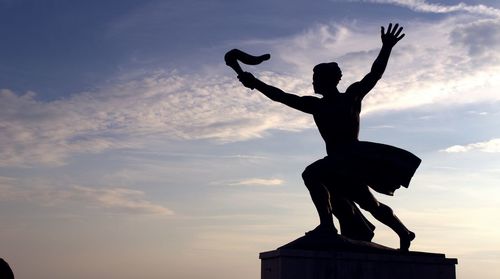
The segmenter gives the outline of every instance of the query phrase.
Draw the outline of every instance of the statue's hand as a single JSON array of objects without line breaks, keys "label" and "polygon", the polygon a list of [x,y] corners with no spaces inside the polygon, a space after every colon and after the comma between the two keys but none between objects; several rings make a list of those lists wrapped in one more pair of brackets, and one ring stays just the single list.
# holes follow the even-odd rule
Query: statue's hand
[{"label": "statue's hand", "polygon": [[251,73],[247,72],[244,72],[238,75],[238,77],[239,81],[246,87],[254,90],[257,80]]},{"label": "statue's hand", "polygon": [[392,23],[390,23],[387,28],[387,32],[385,34],[384,31],[385,31],[383,25],[381,28],[381,37],[383,45],[387,46],[392,47],[400,40],[405,36],[405,33],[401,34],[403,27],[399,27],[399,24],[396,23],[393,28]]}]

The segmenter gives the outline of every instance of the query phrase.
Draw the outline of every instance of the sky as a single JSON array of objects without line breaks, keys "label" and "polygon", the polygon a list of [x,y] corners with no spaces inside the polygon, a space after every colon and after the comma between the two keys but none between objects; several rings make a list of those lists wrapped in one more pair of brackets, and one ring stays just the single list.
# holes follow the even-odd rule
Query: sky
[{"label": "sky", "polygon": [[[301,176],[304,167],[326,155],[325,146],[310,116],[280,105],[240,85],[234,72],[223,63],[224,52],[236,47],[253,54],[271,53],[271,59],[260,65],[243,67],[264,81],[296,95],[312,95],[312,67],[321,62],[337,61],[343,72],[340,91],[367,74],[381,46],[379,26],[400,22],[406,35],[394,48],[384,77],[363,101],[360,139],[393,145],[413,152],[423,160],[408,189],[401,189],[392,197],[376,194],[377,198],[389,205],[416,235],[411,250],[441,253],[458,260],[457,278],[500,278],[500,201],[500,93],[500,2],[493,0],[360,0],[152,1],[110,0],[106,1],[0,0],[0,256],[10,263],[17,278],[61,279],[106,278],[260,278],[259,252],[273,250],[303,235],[319,223]],[[376,226],[374,242],[397,248],[398,236],[366,214]]]}]

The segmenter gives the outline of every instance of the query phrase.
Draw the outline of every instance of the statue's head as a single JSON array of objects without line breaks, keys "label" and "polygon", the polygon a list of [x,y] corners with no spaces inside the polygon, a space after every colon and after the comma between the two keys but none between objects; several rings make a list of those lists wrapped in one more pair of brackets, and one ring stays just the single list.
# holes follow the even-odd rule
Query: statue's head
[{"label": "statue's head", "polygon": [[316,65],[313,69],[313,87],[315,93],[323,95],[328,94],[328,92],[332,92],[332,90],[336,90],[336,87],[341,79],[342,73],[337,63],[335,62],[331,62],[329,63],[323,63]]}]

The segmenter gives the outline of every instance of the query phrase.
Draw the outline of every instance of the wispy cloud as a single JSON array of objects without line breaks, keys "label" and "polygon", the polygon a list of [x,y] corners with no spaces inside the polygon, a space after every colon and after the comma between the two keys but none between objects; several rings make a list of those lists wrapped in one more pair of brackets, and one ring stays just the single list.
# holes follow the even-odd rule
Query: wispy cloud
[{"label": "wispy cloud", "polygon": [[439,13],[465,12],[483,15],[492,16],[500,18],[500,10],[495,8],[480,4],[481,5],[469,5],[463,2],[453,5],[449,5],[437,3],[430,3],[424,0],[362,0],[362,2],[377,3],[388,4],[392,4],[405,7],[420,12]]},{"label": "wispy cloud", "polygon": [[477,151],[491,153],[500,153],[500,138],[496,138],[488,141],[468,144],[466,145],[455,145],[442,150],[441,149],[442,152],[453,153],[460,153],[472,151]]},{"label": "wispy cloud", "polygon": [[[216,71],[190,74],[174,71],[159,71],[117,81],[112,85],[94,91],[75,94],[67,98],[53,101],[40,101],[33,92],[20,94],[4,89],[0,93],[0,166],[63,165],[74,154],[103,152],[111,149],[140,148],[152,141],[209,140],[220,143],[239,141],[262,137],[274,129],[293,131],[300,131],[314,126],[311,117],[271,101],[257,92],[244,89],[234,76]],[[449,105],[499,100],[500,80],[494,77],[500,69],[500,54],[496,51],[500,46],[500,21],[495,19],[449,18],[434,23],[416,22],[408,23],[405,39],[395,48],[384,77],[364,102],[364,113],[413,108],[424,105]],[[302,95],[311,94],[311,69],[317,63],[336,59],[344,70],[344,76],[340,86],[341,90],[367,73],[380,48],[379,27],[368,30],[354,24],[323,23],[293,36],[258,42],[248,42],[270,50],[276,67],[273,72],[256,70],[256,76],[286,91]],[[414,1],[414,5],[426,2]]]},{"label": "wispy cloud", "polygon": [[283,184],[285,180],[273,178],[269,179],[259,178],[251,178],[249,179],[245,179],[238,181],[229,183],[229,185],[234,186],[243,185],[247,185],[266,186],[278,186]]},{"label": "wispy cloud", "polygon": [[28,188],[17,185],[17,179],[9,177],[0,177],[0,200],[7,201],[28,202],[50,207],[59,206],[77,205],[89,208],[96,208],[110,211],[114,213],[131,214],[141,214],[162,215],[166,216],[175,214],[172,210],[160,204],[155,203],[147,199],[144,191],[117,187],[97,188],[93,188],[76,185],[66,188],[58,188],[47,186],[32,186]]},{"label": "wispy cloud", "polygon": [[[496,51],[500,46],[500,21],[496,19],[483,19],[479,17],[452,17],[433,22],[415,21],[404,23],[406,36],[394,49],[385,74],[383,78],[364,101],[364,113],[400,109],[406,109],[424,105],[439,105],[462,104],[496,100],[500,98],[497,93],[500,83],[494,76],[500,69],[500,54]],[[288,38],[273,41],[268,47],[275,53],[274,57],[280,59],[292,67],[287,68],[287,72],[294,72],[303,79],[305,84],[310,79],[312,67],[317,63],[334,60],[338,62],[343,71],[343,79],[339,85],[341,91],[353,82],[359,80],[367,73],[381,46],[378,26],[368,29],[355,23],[331,24],[320,24],[306,31]]]},{"label": "wispy cloud", "polygon": [[79,199],[81,198],[86,201],[91,205],[112,209],[115,209],[129,213],[133,213],[161,215],[174,215],[173,211],[161,205],[149,201],[144,198],[145,194],[144,192],[137,190],[118,188],[98,189],[79,186],[75,186],[70,193],[71,198]]},{"label": "wispy cloud", "polygon": [[0,165],[7,166],[31,165],[35,164],[60,165],[65,163],[69,155],[81,153],[96,153],[111,149],[130,148],[138,148],[155,139],[182,140],[209,139],[220,142],[239,141],[263,136],[269,129],[298,130],[311,125],[313,120],[308,116],[287,109],[268,101],[263,97],[240,86],[235,78],[216,76],[182,75],[173,72],[158,72],[136,79],[119,82],[115,85],[95,92],[84,92],[65,99],[47,102],[38,101],[32,91],[20,96],[6,89],[0,92],[0,156]]}]

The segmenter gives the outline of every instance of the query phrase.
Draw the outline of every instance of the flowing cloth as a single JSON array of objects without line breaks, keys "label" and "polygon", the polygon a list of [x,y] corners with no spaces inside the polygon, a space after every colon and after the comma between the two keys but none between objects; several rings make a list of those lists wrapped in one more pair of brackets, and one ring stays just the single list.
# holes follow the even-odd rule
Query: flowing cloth
[{"label": "flowing cloth", "polygon": [[396,190],[402,186],[408,188],[410,181],[422,160],[410,152],[396,147],[384,144],[362,141],[357,141],[340,146],[331,152],[329,156],[325,157],[329,170],[336,176],[345,181],[350,181],[359,184],[366,185],[380,193],[392,196]]},{"label": "flowing cloth", "polygon": [[421,161],[417,156],[405,150],[388,145],[362,141],[357,141],[346,144],[342,144],[330,150],[329,155],[315,162],[309,166],[318,176],[322,183],[330,193],[332,212],[339,220],[342,235],[357,240],[371,241],[374,234],[375,226],[365,218],[354,202],[369,193],[367,186],[380,193],[392,196],[400,186],[408,187],[413,176]]}]

